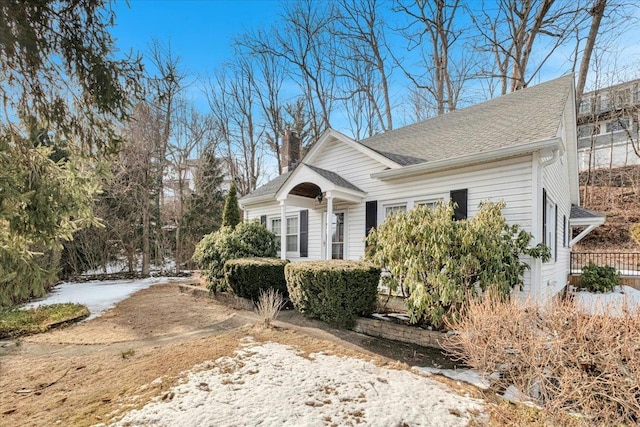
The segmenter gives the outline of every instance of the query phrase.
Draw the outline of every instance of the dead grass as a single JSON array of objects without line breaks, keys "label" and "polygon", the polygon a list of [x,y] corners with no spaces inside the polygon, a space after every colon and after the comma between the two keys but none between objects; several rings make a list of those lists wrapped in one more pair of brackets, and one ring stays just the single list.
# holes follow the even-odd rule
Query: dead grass
[{"label": "dead grass", "polygon": [[[529,396],[530,400],[542,408],[542,412],[525,410],[519,415],[544,425],[548,423],[564,425],[570,414],[580,414],[585,418],[574,418],[587,425],[636,425],[640,419],[640,313],[626,313],[621,318],[607,315],[586,315],[569,301],[557,301],[543,308],[522,305],[516,301],[503,302],[488,295],[484,300],[470,303],[463,319],[456,325],[450,325],[459,333],[443,343],[446,349],[472,367],[488,375],[497,373],[501,375],[492,382],[494,390],[501,391],[512,385]],[[496,410],[495,418],[500,419],[511,411]],[[530,412],[535,416],[524,416]]]}]

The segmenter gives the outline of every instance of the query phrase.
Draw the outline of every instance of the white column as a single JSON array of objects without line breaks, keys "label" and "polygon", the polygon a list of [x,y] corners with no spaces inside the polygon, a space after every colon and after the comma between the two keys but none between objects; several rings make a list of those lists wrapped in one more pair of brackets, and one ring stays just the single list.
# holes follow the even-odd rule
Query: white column
[{"label": "white column", "polygon": [[333,196],[327,195],[327,203],[326,226],[326,259],[331,261],[332,257],[332,227],[333,205]]},{"label": "white column", "polygon": [[281,251],[280,258],[284,260],[286,257],[286,233],[287,229],[286,210],[286,200],[280,201],[281,209],[281,247]]}]

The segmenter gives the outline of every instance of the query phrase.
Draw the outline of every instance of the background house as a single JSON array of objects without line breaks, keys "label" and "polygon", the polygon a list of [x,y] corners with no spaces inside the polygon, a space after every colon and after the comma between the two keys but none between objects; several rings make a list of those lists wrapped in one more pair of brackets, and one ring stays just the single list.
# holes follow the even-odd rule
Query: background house
[{"label": "background house", "polygon": [[639,139],[640,133],[639,123],[640,113],[640,79],[585,93],[578,110],[577,122],[578,126],[578,163],[580,171],[592,169],[640,165],[640,156],[635,153],[632,143],[640,151]]}]

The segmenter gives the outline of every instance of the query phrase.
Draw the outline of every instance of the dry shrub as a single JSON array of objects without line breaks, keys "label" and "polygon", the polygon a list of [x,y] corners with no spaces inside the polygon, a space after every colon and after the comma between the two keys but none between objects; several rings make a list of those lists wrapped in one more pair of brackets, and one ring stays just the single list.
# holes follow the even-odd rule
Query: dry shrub
[{"label": "dry shrub", "polygon": [[261,291],[260,296],[256,305],[256,310],[263,320],[265,327],[270,327],[272,321],[276,320],[279,313],[284,304],[283,298],[280,292],[271,288],[270,288],[265,291]]},{"label": "dry shrub", "polygon": [[458,332],[443,343],[444,348],[473,368],[492,378],[494,388],[501,391],[512,385],[525,394],[550,417],[566,417],[567,413],[578,414],[586,425],[635,425],[640,422],[640,311],[623,310],[622,315],[615,317],[608,315],[587,315],[570,301],[554,301],[543,307],[523,304],[515,300],[505,301],[487,294],[483,299],[469,301],[464,314],[457,324],[448,326]]}]

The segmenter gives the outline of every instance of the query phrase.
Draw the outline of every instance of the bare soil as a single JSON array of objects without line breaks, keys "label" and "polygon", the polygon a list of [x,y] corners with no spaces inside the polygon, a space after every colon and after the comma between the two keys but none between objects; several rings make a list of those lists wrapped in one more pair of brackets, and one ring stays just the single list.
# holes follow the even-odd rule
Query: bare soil
[{"label": "bare soil", "polygon": [[[609,252],[640,252],[640,247],[631,239],[629,229],[632,224],[640,222],[640,166],[629,166],[621,168],[604,169],[593,172],[590,177],[584,172],[580,174],[581,185],[580,190],[582,205],[587,208],[605,214],[607,218],[605,224],[594,229],[586,238],[579,242],[576,248],[578,251]],[[588,178],[591,184],[585,186]]]},{"label": "bare soil", "polygon": [[[293,312],[286,312],[273,330],[261,328],[258,316],[252,312],[234,310],[207,299],[198,298],[179,291],[178,284],[155,285],[134,295],[100,317],[63,329],[25,338],[15,345],[0,351],[0,425],[29,426],[61,425],[68,426],[85,426],[106,422],[131,409],[142,406],[155,396],[161,396],[189,370],[202,362],[232,355],[238,347],[240,338],[251,336],[257,341],[275,341],[297,347],[307,353],[323,351],[364,358],[399,368],[406,368],[410,364],[430,363],[436,352],[414,346],[388,342],[345,331],[330,328],[321,323],[305,319]],[[464,387],[464,392],[479,395],[473,387]],[[459,389],[459,384],[443,380]]]}]

